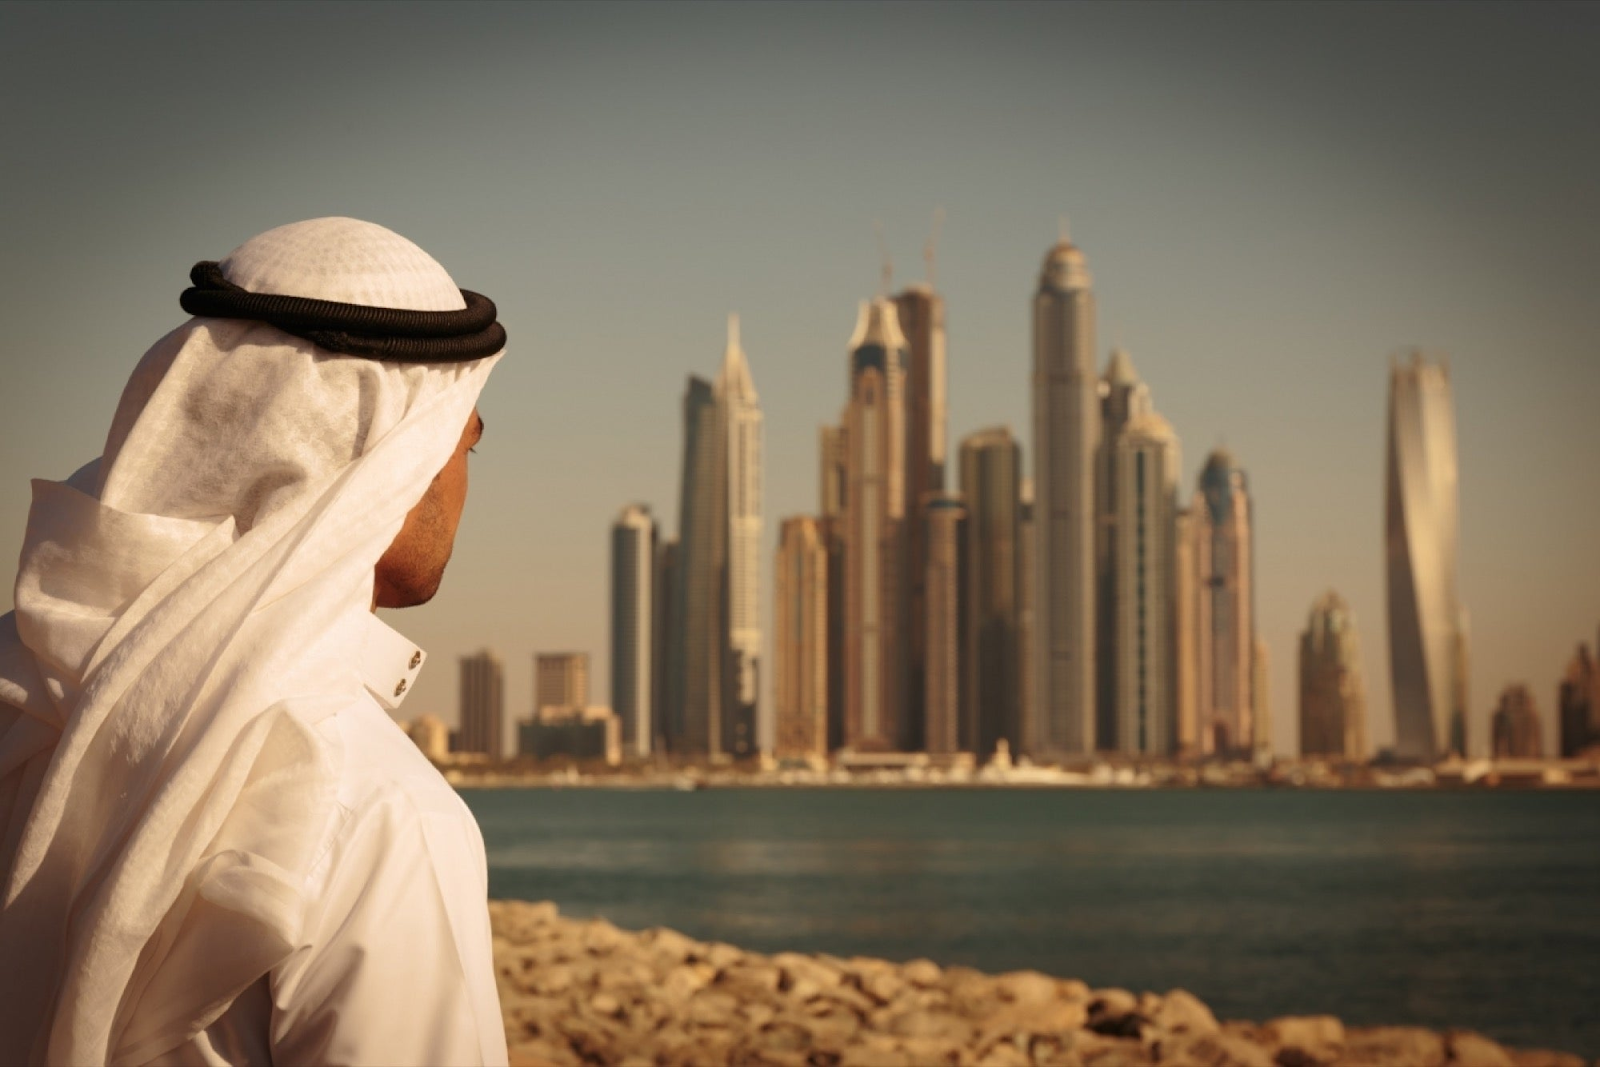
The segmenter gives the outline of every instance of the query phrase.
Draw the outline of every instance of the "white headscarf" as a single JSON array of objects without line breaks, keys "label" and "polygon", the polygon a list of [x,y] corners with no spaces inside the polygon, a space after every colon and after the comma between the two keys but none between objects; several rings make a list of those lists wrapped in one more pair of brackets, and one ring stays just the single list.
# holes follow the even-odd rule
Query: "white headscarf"
[{"label": "white headscarf", "polygon": [[[455,448],[497,355],[465,363],[398,364],[332,355],[262,322],[196,317],[157,342],[137,365],[119,406],[103,455],[62,483],[36,480],[12,613],[0,626],[0,1062],[137,1062],[165,1052],[205,1025],[295,947],[306,907],[301,888],[331,814],[342,754],[317,723],[362,696],[349,620],[371,608],[374,566]],[[221,262],[225,277],[250,291],[428,311],[462,309],[461,292],[438,264],[407,240],[373,224],[338,218],[296,223],[257,236]]]}]

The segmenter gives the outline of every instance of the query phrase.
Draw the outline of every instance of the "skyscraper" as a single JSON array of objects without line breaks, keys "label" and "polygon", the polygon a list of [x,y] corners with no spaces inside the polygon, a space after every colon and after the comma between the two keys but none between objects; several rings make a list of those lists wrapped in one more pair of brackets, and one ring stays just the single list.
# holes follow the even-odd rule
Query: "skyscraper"
[{"label": "skyscraper", "polygon": [[1196,629],[1199,592],[1195,560],[1194,509],[1178,508],[1175,518],[1174,667],[1176,747],[1179,753],[1189,755],[1201,751],[1197,709],[1198,643]]},{"label": "skyscraper", "polygon": [[1121,749],[1117,689],[1119,673],[1117,639],[1118,622],[1116,549],[1119,482],[1116,471],[1116,448],[1123,430],[1135,418],[1152,412],[1149,387],[1139,379],[1128,353],[1120,346],[1114,348],[1099,384],[1101,431],[1096,460],[1096,528],[1095,532],[1097,611],[1096,635],[1097,679],[1096,747],[1106,750]]},{"label": "skyscraper", "polygon": [[1023,671],[1022,651],[1022,553],[1024,548],[1021,495],[1021,450],[1009,428],[997,427],[972,433],[962,441],[959,454],[960,490],[967,510],[966,569],[964,616],[965,661],[963,706],[976,724],[972,750],[983,758],[993,752],[998,741],[1004,738],[1012,751],[1020,751]]},{"label": "skyscraper", "polygon": [[[906,614],[909,619],[921,620],[926,614],[927,525],[922,518],[922,506],[931,494],[942,493],[945,483],[946,444],[945,353],[944,300],[926,283],[916,283],[894,298],[907,352],[905,384],[905,467],[903,512],[907,517],[907,583],[902,595],[907,598]],[[914,624],[908,633],[907,742],[913,748],[923,747],[925,695],[923,686],[925,671],[925,628]]]},{"label": "skyscraper", "polygon": [[504,672],[501,660],[492,650],[486,649],[459,659],[460,701],[460,727],[457,737],[456,751],[483,754],[497,760],[504,756]]},{"label": "skyscraper", "polygon": [[847,452],[845,525],[844,745],[859,751],[898,750],[906,741],[905,703],[907,666],[906,570],[904,385],[907,352],[894,304],[883,298],[863,303],[850,345],[850,396],[844,429]]},{"label": "skyscraper", "polygon": [[1035,675],[1034,718],[1025,732],[1026,748],[1042,756],[1083,756],[1094,750],[1096,727],[1095,459],[1100,435],[1098,381],[1094,366],[1095,314],[1091,280],[1082,252],[1064,236],[1045,258],[1033,304],[1033,409],[1036,567],[1032,669]]},{"label": "skyscraper", "polygon": [[848,476],[844,423],[848,416],[842,416],[840,426],[822,426],[820,437],[820,532],[826,547],[828,559],[827,596],[827,749],[830,753],[844,745],[844,672],[846,571],[844,545]]},{"label": "skyscraper", "polygon": [[726,542],[725,515],[719,507],[722,463],[717,408],[711,384],[691,375],[683,401],[684,441],[680,493],[676,612],[673,659],[669,666],[669,684],[675,720],[668,724],[668,742],[675,754],[704,758],[718,750],[721,734],[724,632],[723,562]]},{"label": "skyscraper", "polygon": [[1033,481],[1023,477],[1019,494],[1018,551],[1019,590],[1017,640],[1019,689],[1018,694],[1018,743],[1014,738],[1009,746],[1011,753],[1024,752],[1031,727],[1037,720],[1035,689],[1038,675],[1033,669],[1035,604],[1038,597],[1037,570],[1035,564],[1037,541],[1035,534]]},{"label": "skyscraper", "polygon": [[828,754],[828,550],[819,520],[809,517],[786,518],[781,525],[775,577],[775,737],[774,754],[780,758],[822,758]]},{"label": "skyscraper", "polygon": [[671,751],[671,725],[683,721],[677,701],[681,698],[682,634],[678,627],[681,574],[679,546],[675,539],[663,538],[658,543],[653,604],[653,736],[652,749],[657,752]]},{"label": "skyscraper", "polygon": [[535,689],[533,710],[536,715],[545,708],[583,708],[589,703],[589,657],[587,652],[555,652],[551,653],[537,653],[534,658],[534,683]]},{"label": "skyscraper", "polygon": [[925,614],[912,620],[925,634],[924,686],[926,705],[924,750],[941,756],[976,748],[976,728],[963,704],[963,663],[962,589],[965,510],[959,497],[943,494],[930,494],[922,508],[926,542]]},{"label": "skyscraper", "polygon": [[1365,687],[1354,617],[1344,599],[1331,589],[1314,603],[1299,648],[1299,699],[1300,751],[1303,756],[1327,756],[1350,761],[1363,761],[1368,755]]},{"label": "skyscraper", "polygon": [[1458,518],[1458,472],[1454,413],[1448,366],[1442,361],[1430,364],[1418,349],[1412,351],[1409,363],[1391,362],[1387,441],[1386,548],[1390,653],[1397,755],[1429,762],[1448,752],[1466,754],[1467,663],[1466,620],[1457,590]]},{"label": "skyscraper", "polygon": [[1542,727],[1533,696],[1525,685],[1515,684],[1505,687],[1491,722],[1491,753],[1494,758],[1535,759],[1542,757]]},{"label": "skyscraper", "polygon": [[1600,744],[1600,668],[1586,644],[1580,644],[1558,688],[1558,704],[1560,724],[1560,755],[1564,758],[1576,757],[1586,749]]},{"label": "skyscraper", "polygon": [[721,509],[726,529],[725,592],[726,627],[721,752],[738,757],[753,755],[757,749],[757,726],[762,642],[759,575],[763,516],[762,491],[762,414],[748,363],[740,342],[738,315],[729,315],[727,345],[714,392],[719,413],[722,463]]},{"label": "skyscraper", "polygon": [[1177,748],[1177,723],[1175,629],[1177,499],[1180,458],[1178,439],[1166,419],[1147,409],[1128,418],[1110,448],[1109,497],[1115,502],[1110,559],[1114,626],[1107,635],[1115,652],[1113,685],[1108,687],[1115,700],[1113,748],[1129,755],[1168,755]]},{"label": "skyscraper", "polygon": [[1196,715],[1201,750],[1210,753],[1248,753],[1255,745],[1253,557],[1252,507],[1246,476],[1230,451],[1220,447],[1210,455],[1199,477],[1199,489],[1192,509],[1196,600]]},{"label": "skyscraper", "polygon": [[655,728],[653,706],[655,614],[654,596],[656,581],[657,551],[656,524],[647,505],[636,504],[625,507],[611,529],[611,703],[621,723],[621,742],[628,755],[649,756]]}]

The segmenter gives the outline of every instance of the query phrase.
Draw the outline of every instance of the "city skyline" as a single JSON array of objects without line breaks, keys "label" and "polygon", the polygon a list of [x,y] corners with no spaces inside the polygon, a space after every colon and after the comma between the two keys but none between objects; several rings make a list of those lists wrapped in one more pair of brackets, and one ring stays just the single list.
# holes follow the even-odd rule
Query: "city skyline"
[{"label": "city skyline", "polygon": [[[1591,549],[1600,530],[1590,426],[1600,342],[1587,302],[1600,150],[1584,132],[1597,76],[1580,58],[1595,17],[1577,10],[1473,8],[1290,12],[1270,9],[925,8],[909,27],[893,10],[624,8],[618,18],[560,6],[524,11],[409,9],[384,26],[385,62],[351,46],[373,32],[356,11],[8,9],[0,13],[14,155],[0,309],[13,332],[5,362],[14,410],[0,434],[0,552],[20,544],[30,476],[62,478],[99,449],[116,396],[141,350],[181,319],[175,300],[188,266],[285,220],[339,213],[374,219],[433,250],[455,279],[499,302],[513,345],[482,401],[487,424],[456,556],[436,604],[386,618],[434,656],[410,704],[454,719],[450,659],[490,643],[506,652],[508,706],[529,707],[531,649],[587,647],[606,678],[606,524],[625,501],[651,500],[663,529],[674,529],[681,380],[716,357],[722,315],[740,308],[766,402],[768,515],[810,512],[816,495],[816,421],[838,409],[838,343],[878,271],[870,220],[882,216],[893,253],[920,246],[935,207],[947,207],[937,281],[947,303],[949,440],[997,424],[1028,441],[1028,290],[1061,211],[1093,262],[1103,338],[1132,350],[1185,443],[1184,495],[1209,449],[1223,441],[1243,459],[1257,500],[1259,628],[1276,664],[1274,746],[1294,750],[1293,661],[1306,603],[1329,584],[1342,590],[1366,629],[1369,684],[1387,675],[1382,551],[1383,375],[1390,353],[1414,343],[1451,354],[1461,453],[1462,600],[1473,608],[1471,746],[1482,753],[1493,696],[1512,680],[1533,685],[1547,737],[1554,737],[1552,684],[1600,602]],[[315,73],[299,84],[196,101],[190,87],[280,54],[292,41]],[[1390,742],[1388,685],[1370,684],[1375,748]],[[194,46],[208,32],[240,42],[228,64]],[[403,149],[421,137],[450,148],[429,161]],[[214,130],[203,160],[187,149],[201,125]],[[777,530],[769,522],[760,551],[765,583]],[[51,280],[67,270],[82,282],[70,295]]]}]

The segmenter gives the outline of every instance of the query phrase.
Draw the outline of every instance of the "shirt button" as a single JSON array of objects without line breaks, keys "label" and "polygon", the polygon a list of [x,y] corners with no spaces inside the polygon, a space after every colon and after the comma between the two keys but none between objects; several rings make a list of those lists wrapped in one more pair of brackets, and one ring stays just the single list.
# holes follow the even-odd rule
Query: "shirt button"
[{"label": "shirt button", "polygon": [[414,652],[409,664],[410,669],[416,669],[422,661],[422,654],[419,650]]},{"label": "shirt button", "polygon": [[395,688],[394,693],[395,697],[399,697],[406,691],[407,683],[405,679],[401,679]]}]

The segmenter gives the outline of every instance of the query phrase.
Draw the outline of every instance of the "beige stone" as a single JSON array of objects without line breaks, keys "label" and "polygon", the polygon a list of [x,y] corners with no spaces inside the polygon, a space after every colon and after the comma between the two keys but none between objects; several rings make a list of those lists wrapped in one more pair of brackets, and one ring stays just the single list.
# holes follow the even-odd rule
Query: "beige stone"
[{"label": "beige stone", "polygon": [[585,950],[593,954],[602,955],[608,954],[633,940],[608,921],[601,919],[594,919],[583,923],[579,929],[579,942]]},{"label": "beige stone", "polygon": [[508,1049],[510,1067],[563,1067],[580,1064],[582,1060],[564,1043],[558,1043],[545,1040],[535,1039],[511,1044]]},{"label": "beige stone", "polygon": [[1264,1037],[1275,1044],[1302,1048],[1314,1054],[1319,1049],[1333,1050],[1343,1045],[1345,1038],[1345,1029],[1341,1021],[1332,1015],[1280,1017],[1269,1021],[1260,1028]]},{"label": "beige stone", "polygon": [[976,1061],[978,1067],[1031,1067],[1031,1060],[1029,1054],[1012,1041],[1008,1040],[994,1043],[985,1050]]},{"label": "beige stone", "polygon": [[1508,1050],[1513,1062],[1519,1067],[1589,1067],[1582,1057],[1566,1052],[1541,1049],[1528,1049],[1524,1050]]},{"label": "beige stone", "polygon": [[930,960],[924,959],[915,959],[904,964],[901,968],[901,977],[910,984],[922,987],[931,987],[940,983],[942,976],[942,970],[937,964]]},{"label": "beige stone", "polygon": [[645,931],[638,935],[638,943],[645,947],[652,955],[671,963],[680,963],[699,956],[701,947],[699,943],[672,929],[657,927]]},{"label": "beige stone", "polygon": [[887,1029],[892,1033],[903,1038],[937,1042],[952,1045],[965,1045],[972,1041],[977,1032],[971,1022],[956,1015],[940,1012],[914,1010],[910,1012],[899,1014],[888,1020]]},{"label": "beige stone", "polygon": [[1117,988],[1102,988],[1092,990],[1089,997],[1089,1011],[1091,1016],[1100,1015],[1120,1016],[1137,1010],[1138,1000],[1132,993],[1125,989]]},{"label": "beige stone", "polygon": [[1515,1062],[1499,1044],[1479,1033],[1465,1030],[1449,1031],[1446,1038],[1450,1063],[1462,1067],[1516,1067]]},{"label": "beige stone", "polygon": [[1159,1063],[1182,1065],[1186,1067],[1274,1067],[1273,1057],[1267,1049],[1240,1036],[1218,1032],[1182,1033],[1162,1038],[1154,1048]]},{"label": "beige stone", "polygon": [[1443,1037],[1431,1031],[1415,1027],[1375,1027],[1358,1029],[1347,1029],[1345,1045],[1335,1058],[1335,1063],[1349,1067],[1366,1067],[1380,1065],[1404,1065],[1408,1067],[1442,1067],[1446,1062],[1446,1049]]},{"label": "beige stone", "polygon": [[677,966],[668,971],[660,984],[661,993],[671,1001],[679,1001],[689,998],[707,985],[714,976],[714,972],[708,965],[691,963]]},{"label": "beige stone", "polygon": [[530,991],[547,996],[561,993],[571,988],[575,983],[574,968],[563,964],[553,964],[536,969],[527,975],[527,987]]},{"label": "beige stone", "polygon": [[712,990],[703,990],[691,998],[688,1006],[687,1017],[689,1021],[699,1026],[731,1027],[737,1024],[740,1014],[740,1004],[736,997]]},{"label": "beige stone", "polygon": [[716,987],[741,998],[770,999],[776,997],[780,986],[782,973],[778,967],[756,957],[744,959],[722,969],[717,975],[714,983]]},{"label": "beige stone", "polygon": [[861,1019],[851,1010],[838,1010],[819,1015],[807,1017],[801,1025],[810,1035],[813,1047],[824,1050],[841,1050],[853,1043],[861,1030]]},{"label": "beige stone", "polygon": [[1041,1003],[1055,998],[1059,994],[1056,980],[1037,971],[1025,970],[1006,973],[998,976],[995,980],[995,985],[1003,997],[1012,1001],[1025,1004]]},{"label": "beige stone", "polygon": [[720,970],[740,961],[745,955],[743,951],[732,945],[724,943],[717,942],[704,945],[704,957],[711,966]]},{"label": "beige stone", "polygon": [[1144,1012],[1154,1026],[1160,1030],[1172,1033],[1212,1033],[1220,1029],[1219,1024],[1209,1007],[1192,994],[1182,989],[1175,989],[1168,992],[1164,997],[1156,998],[1156,1003]]}]

